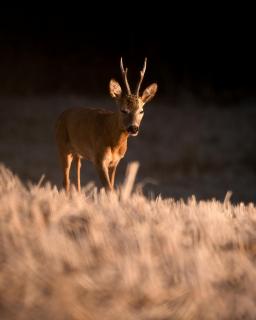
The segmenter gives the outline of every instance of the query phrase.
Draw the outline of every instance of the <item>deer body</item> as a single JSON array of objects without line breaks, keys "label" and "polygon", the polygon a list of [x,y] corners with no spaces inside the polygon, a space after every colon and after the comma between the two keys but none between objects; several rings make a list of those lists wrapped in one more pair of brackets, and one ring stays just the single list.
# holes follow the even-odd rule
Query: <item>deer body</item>
[{"label": "deer body", "polygon": [[[113,188],[112,182],[114,182],[114,171],[110,177],[106,174],[107,168],[111,168],[115,169],[121,158],[125,155],[127,148],[128,133],[121,128],[119,124],[118,114],[114,112],[110,112],[106,110],[83,108],[75,108],[66,110],[62,113],[57,122],[56,129],[56,136],[59,148],[60,158],[64,172],[64,185],[67,191],[69,191],[69,180],[68,176],[72,160],[75,159],[77,162],[77,166],[81,166],[81,159],[89,160],[93,163],[101,179],[104,186],[108,188]],[[77,186],[80,191],[80,182]]]},{"label": "deer body", "polygon": [[[70,186],[69,175],[72,161],[75,160],[77,169],[77,187],[80,192],[80,179],[81,159],[89,160],[93,163],[103,185],[107,189],[112,190],[114,186],[116,168],[119,162],[124,156],[127,150],[127,140],[130,135],[134,136],[138,134],[139,126],[143,116],[143,107],[146,102],[152,99],[155,94],[158,86],[154,83],[145,90],[140,98],[138,94],[134,95],[131,93],[127,79],[127,70],[123,69],[121,59],[121,68],[128,94],[123,94],[120,85],[113,78],[110,82],[110,95],[115,98],[119,108],[116,112],[101,109],[85,108],[74,108],[66,110],[59,117],[56,124],[56,137],[64,179],[64,187],[68,193]],[[142,79],[144,75],[141,70],[141,78],[138,86],[140,86]],[[146,64],[145,59],[144,70]]]}]

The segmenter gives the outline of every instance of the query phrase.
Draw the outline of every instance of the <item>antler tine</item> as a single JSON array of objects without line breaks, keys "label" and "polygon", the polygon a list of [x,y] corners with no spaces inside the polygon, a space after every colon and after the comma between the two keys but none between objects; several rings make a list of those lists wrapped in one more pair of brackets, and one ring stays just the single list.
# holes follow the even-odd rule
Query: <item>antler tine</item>
[{"label": "antler tine", "polygon": [[123,79],[124,83],[125,83],[126,89],[128,94],[131,95],[131,92],[127,77],[128,68],[126,68],[124,69],[122,57],[121,56],[120,62],[120,66]]},{"label": "antler tine", "polygon": [[145,57],[143,69],[140,72],[140,78],[138,82],[136,91],[136,95],[139,96],[139,93],[140,89],[145,73],[147,65],[147,58]]}]

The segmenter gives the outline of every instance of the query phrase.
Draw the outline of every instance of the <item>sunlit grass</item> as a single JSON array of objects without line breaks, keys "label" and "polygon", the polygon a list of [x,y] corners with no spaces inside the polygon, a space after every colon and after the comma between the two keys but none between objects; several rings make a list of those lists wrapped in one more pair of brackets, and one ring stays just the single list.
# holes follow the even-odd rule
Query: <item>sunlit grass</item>
[{"label": "sunlit grass", "polygon": [[41,180],[38,184],[26,186],[5,167],[0,168],[0,319],[178,319],[254,319],[256,312],[256,271],[255,267],[256,247],[256,209],[254,204],[245,204],[232,205],[230,192],[222,203],[215,200],[197,201],[195,196],[183,200],[163,199],[159,196],[155,199],[147,199],[140,191],[132,192],[138,164],[132,164],[129,169],[124,185],[117,192],[109,194],[95,188],[93,184],[85,186],[80,194],[73,190],[70,196],[48,183]]}]

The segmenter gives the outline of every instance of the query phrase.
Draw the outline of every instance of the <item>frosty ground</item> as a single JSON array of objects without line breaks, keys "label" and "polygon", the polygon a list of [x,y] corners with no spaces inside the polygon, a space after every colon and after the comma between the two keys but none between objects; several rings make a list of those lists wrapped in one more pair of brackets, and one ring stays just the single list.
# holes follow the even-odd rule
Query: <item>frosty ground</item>
[{"label": "frosty ground", "polygon": [[142,194],[140,189],[131,194],[124,193],[128,190],[125,186],[115,193],[109,195],[90,184],[84,187],[80,195],[74,190],[70,196],[48,183],[43,186],[31,184],[27,187],[5,167],[1,165],[0,172],[0,313],[1,319],[137,319],[254,319],[256,312],[256,272],[255,265],[256,243],[256,208],[253,203],[232,205],[228,193],[224,202],[214,201],[197,201],[194,196],[186,200],[163,199],[159,196],[155,199],[148,199]]},{"label": "frosty ground", "polygon": [[[91,319],[141,319],[145,320],[194,319],[254,319],[256,312],[256,272],[255,265],[256,243],[256,220],[255,193],[256,179],[255,122],[256,110],[247,101],[238,106],[221,109],[214,105],[199,105],[183,102],[180,106],[172,107],[164,103],[148,104],[139,137],[129,140],[127,155],[118,168],[117,193],[107,194],[99,188],[99,183],[92,166],[88,163],[82,163],[82,193],[78,194],[74,189],[68,197],[61,188],[61,175],[54,138],[54,123],[61,111],[72,106],[99,106],[113,108],[109,99],[97,101],[75,96],[0,98],[0,143],[0,319],[18,319]],[[132,193],[125,177],[126,165],[135,159],[140,165]]]}]

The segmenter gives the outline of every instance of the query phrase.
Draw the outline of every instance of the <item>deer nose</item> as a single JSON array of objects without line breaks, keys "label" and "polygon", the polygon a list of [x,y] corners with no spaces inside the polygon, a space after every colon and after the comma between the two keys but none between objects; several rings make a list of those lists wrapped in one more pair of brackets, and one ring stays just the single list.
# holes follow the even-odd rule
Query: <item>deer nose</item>
[{"label": "deer nose", "polygon": [[132,125],[128,127],[127,130],[128,133],[134,134],[138,133],[139,129],[139,127],[135,125]]}]

